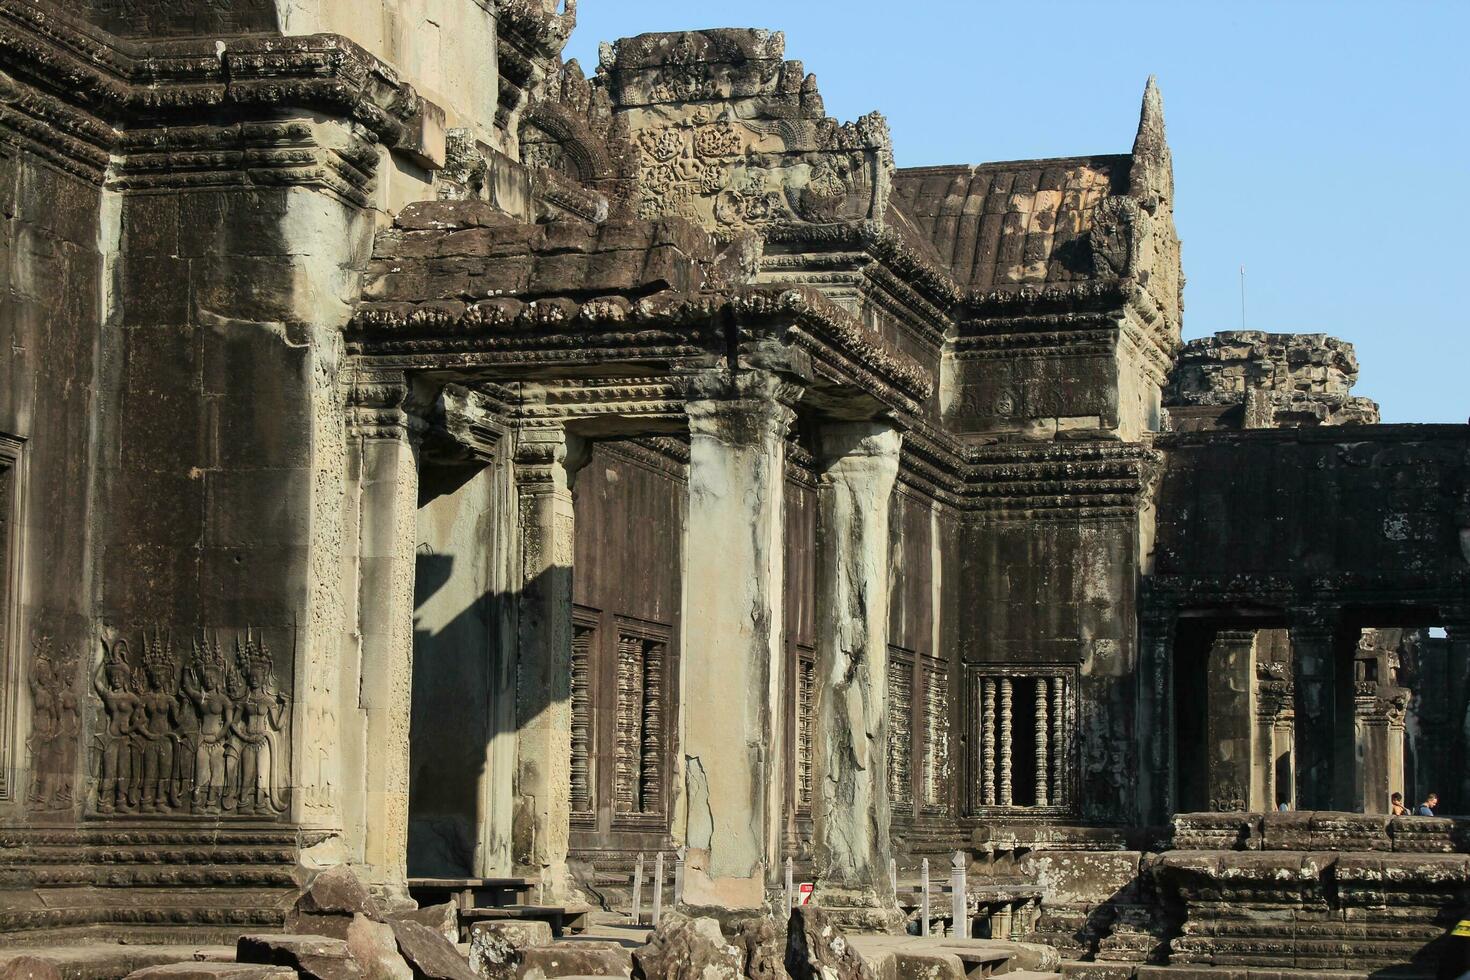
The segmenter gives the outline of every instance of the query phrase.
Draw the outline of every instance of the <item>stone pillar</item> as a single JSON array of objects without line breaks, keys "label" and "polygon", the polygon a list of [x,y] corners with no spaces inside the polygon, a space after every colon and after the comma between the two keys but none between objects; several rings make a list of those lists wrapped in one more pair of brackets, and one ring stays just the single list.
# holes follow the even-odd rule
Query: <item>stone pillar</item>
[{"label": "stone pillar", "polygon": [[816,605],[818,610],[813,792],[812,814],[817,881],[814,899],[858,928],[887,928],[899,921],[888,870],[891,812],[888,795],[886,719],[889,593],[889,506],[899,467],[901,433],[885,422],[828,423],[821,431]]},{"label": "stone pillar", "polygon": [[1255,723],[1255,631],[1219,631],[1210,651],[1207,678],[1207,720],[1206,741],[1209,754],[1208,790],[1209,807],[1216,811],[1245,811],[1249,806],[1252,777],[1252,736]]},{"label": "stone pillar", "polygon": [[782,600],[784,583],[784,485],[786,438],[800,389],[765,371],[713,371],[691,377],[687,405],[690,429],[689,506],[686,529],[681,703],[686,859],[682,904],[691,908],[764,909],[768,882],[773,886],[779,856],[783,758],[780,737]]},{"label": "stone pillar", "polygon": [[417,536],[418,473],[417,446],[421,426],[404,408],[409,389],[402,375],[359,377],[353,392],[353,419],[359,468],[359,577],[358,620],[361,648],[358,706],[363,715],[365,748],[358,816],[361,822],[360,854],[365,877],[389,899],[405,899],[409,809],[409,749],[412,679],[415,551]]},{"label": "stone pillar", "polygon": [[[1292,781],[1287,773],[1277,771],[1289,769],[1292,693],[1289,675],[1284,664],[1263,662],[1258,654],[1255,666],[1255,728],[1252,738],[1252,779],[1249,809],[1253,811],[1275,811],[1283,801],[1292,807],[1294,800]],[[1263,630],[1257,634],[1258,644],[1266,634]]]},{"label": "stone pillar", "polygon": [[548,900],[568,897],[567,862],[570,818],[572,591],[575,522],[572,483],[576,471],[586,460],[586,444],[557,425],[520,430],[514,455],[521,548],[521,587],[518,607],[517,752],[513,854],[517,873],[539,881]]},{"label": "stone pillar", "polygon": [[1338,624],[1335,617],[1312,610],[1294,614],[1290,625],[1295,699],[1296,807],[1302,810],[1330,810],[1348,807],[1352,803],[1356,752],[1353,723],[1353,689],[1350,666],[1342,661]]},{"label": "stone pillar", "polygon": [[[1442,812],[1456,814],[1470,814],[1470,622],[1460,610],[1455,621],[1445,623],[1447,642],[1446,661],[1449,680],[1449,716],[1443,733],[1449,747],[1447,791],[1432,786],[1420,787],[1417,794],[1421,799],[1429,792],[1437,792],[1442,798]],[[1405,800],[1412,806],[1416,801]]]},{"label": "stone pillar", "polygon": [[1383,684],[1376,690],[1361,690],[1357,699],[1355,723],[1358,735],[1360,755],[1356,783],[1356,811],[1372,814],[1387,814],[1390,810],[1391,793],[1405,791],[1404,764],[1404,721],[1410,695],[1408,691]]},{"label": "stone pillar", "polygon": [[1138,786],[1139,820],[1145,824],[1165,824],[1171,819],[1174,807],[1173,662],[1178,613],[1171,607],[1161,606],[1150,610],[1140,620],[1138,689],[1139,706],[1136,729],[1136,743],[1140,758],[1137,770]]}]

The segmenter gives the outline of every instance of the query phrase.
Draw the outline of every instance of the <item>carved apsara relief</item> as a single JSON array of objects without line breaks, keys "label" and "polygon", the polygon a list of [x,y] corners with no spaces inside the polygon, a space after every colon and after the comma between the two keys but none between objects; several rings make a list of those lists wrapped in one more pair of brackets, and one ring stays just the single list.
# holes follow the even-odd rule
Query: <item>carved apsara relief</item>
[{"label": "carved apsara relief", "polygon": [[291,700],[277,681],[275,660],[264,637],[247,628],[228,648],[217,633],[193,638],[185,660],[170,633],[156,628],[142,634],[136,647],[124,636],[104,636],[91,684],[101,709],[94,741],[95,811],[99,814],[200,814],[276,818],[287,810],[287,735]]},{"label": "carved apsara relief", "polygon": [[66,811],[72,808],[74,801],[73,783],[80,726],[75,680],[77,659],[74,649],[64,646],[56,649],[50,636],[39,635],[34,639],[29,681],[31,700],[31,723],[27,743],[31,764],[31,781],[26,797],[27,807],[39,811]]}]

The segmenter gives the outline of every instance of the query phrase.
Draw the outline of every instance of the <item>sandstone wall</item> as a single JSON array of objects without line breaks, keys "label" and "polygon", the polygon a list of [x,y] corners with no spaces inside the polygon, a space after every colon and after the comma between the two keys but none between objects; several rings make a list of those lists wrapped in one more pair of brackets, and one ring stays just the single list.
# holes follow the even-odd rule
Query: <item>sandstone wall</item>
[{"label": "sandstone wall", "polygon": [[83,794],[84,759],[75,744],[93,661],[91,611],[96,540],[91,507],[97,476],[97,411],[106,272],[115,242],[115,211],[104,217],[101,189],[46,162],[38,153],[10,151],[0,158],[0,275],[5,297],[0,306],[0,347],[5,353],[0,381],[0,815],[70,816]]}]

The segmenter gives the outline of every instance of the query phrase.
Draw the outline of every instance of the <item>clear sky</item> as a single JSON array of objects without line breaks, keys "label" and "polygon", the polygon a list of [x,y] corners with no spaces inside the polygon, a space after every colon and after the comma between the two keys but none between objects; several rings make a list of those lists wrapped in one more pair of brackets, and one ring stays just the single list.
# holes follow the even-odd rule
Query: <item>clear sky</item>
[{"label": "clear sky", "polygon": [[1363,370],[1355,393],[1379,400],[1385,421],[1465,422],[1470,415],[1470,121],[1470,0],[1157,0],[914,0],[904,3],[869,0],[582,0],[569,52],[592,75],[600,41],[647,32],[726,26],[768,27],[786,32],[786,53],[816,75],[829,114],[848,121],[877,108],[890,120],[899,167],[1129,151],[1147,75],[1159,76],[1176,170],[1176,220],[1184,245],[1186,338],[1241,326],[1240,266],[1246,266],[1246,324],[1253,330],[1330,333],[1355,343]]}]

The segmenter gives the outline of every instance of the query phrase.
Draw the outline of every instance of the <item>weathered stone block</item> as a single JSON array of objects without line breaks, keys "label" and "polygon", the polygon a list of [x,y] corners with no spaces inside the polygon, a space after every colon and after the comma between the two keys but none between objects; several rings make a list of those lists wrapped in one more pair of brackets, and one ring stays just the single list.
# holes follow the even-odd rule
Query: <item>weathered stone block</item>
[{"label": "weathered stone block", "polygon": [[633,970],[632,952],[619,944],[587,941],[569,942],[563,941],[544,946],[521,950],[521,961],[517,975],[520,980],[553,980],[557,978],[590,976],[611,977],[631,977]]},{"label": "weathered stone block", "polygon": [[722,934],[719,922],[712,918],[693,918],[673,913],[667,915],[650,936],[648,945],[633,951],[634,973],[645,980],[738,980],[743,976],[744,957],[741,949],[727,941]]},{"label": "weathered stone block", "polygon": [[414,980],[414,972],[400,953],[392,925],[370,919],[357,913],[351,918],[345,937],[350,952],[362,972],[365,980]]},{"label": "weathered stone block", "polygon": [[426,926],[444,937],[447,941],[458,944],[459,938],[459,918],[457,905],[451,902],[412,910],[392,913],[389,918],[396,921],[410,921]]},{"label": "weathered stone block", "polygon": [[874,980],[872,972],[825,910],[812,906],[802,906],[793,909],[788,923],[788,939],[785,962],[787,971],[793,980]]},{"label": "weathered stone block", "polygon": [[471,969],[469,963],[452,942],[436,931],[418,922],[394,918],[389,921],[401,953],[411,967],[415,980],[476,980],[476,974]]},{"label": "weathered stone block", "polygon": [[289,967],[310,980],[363,980],[363,974],[355,961],[345,940],[322,936],[261,934],[242,936],[237,945],[237,961],[242,963],[265,964]]},{"label": "weathered stone block", "polygon": [[[297,980],[298,975],[292,967],[262,964],[237,963],[183,962],[142,968],[129,974],[126,980]],[[8,980],[23,980],[19,977],[12,978],[0,970],[0,976]]]},{"label": "weathered stone block", "polygon": [[553,941],[553,932],[549,923],[541,920],[503,920],[477,922],[472,925],[470,931],[472,942],[477,935],[493,935],[502,938],[514,949],[521,950],[550,945]]}]

